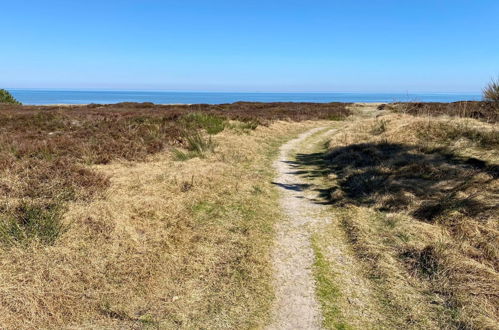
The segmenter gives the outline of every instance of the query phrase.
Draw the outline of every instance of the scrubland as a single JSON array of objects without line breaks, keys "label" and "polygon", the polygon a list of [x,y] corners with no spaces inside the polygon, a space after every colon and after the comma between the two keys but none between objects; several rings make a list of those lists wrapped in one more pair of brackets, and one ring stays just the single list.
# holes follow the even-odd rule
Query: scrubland
[{"label": "scrubland", "polygon": [[[382,111],[371,109],[371,118],[348,120],[323,149],[316,153],[297,155],[297,161],[308,171],[307,176],[318,178],[323,185],[318,191],[326,202],[331,204],[331,223],[324,225],[316,236],[315,245],[321,260],[317,272],[319,290],[328,290],[335,293],[321,298],[325,310],[342,311],[350,317],[345,318],[338,312],[325,322],[326,327],[335,328],[345,320],[354,328],[407,328],[496,329],[499,322],[499,217],[499,131],[495,119],[498,112],[490,112],[481,117],[470,112],[459,114],[473,118],[441,116],[442,106],[430,104],[425,109],[440,109],[436,113],[408,115],[416,105],[410,104],[404,108],[400,105],[379,106]],[[343,250],[345,258],[334,258],[337,250]],[[370,106],[353,106],[353,111],[357,112]],[[448,113],[455,115],[459,113],[447,105]],[[355,283],[348,283],[344,277],[355,278]],[[398,107],[398,114],[385,110]],[[358,306],[353,312],[348,309]]]},{"label": "scrubland", "polygon": [[430,103],[403,103],[383,105],[284,103],[238,103],[222,105],[161,106],[150,104],[132,104],[42,107],[0,104],[0,328],[261,328],[269,323],[269,312],[274,296],[270,253],[274,240],[274,224],[281,218],[272,164],[282,143],[311,128],[333,126],[337,129],[325,145],[320,144],[313,153],[296,153],[297,174],[308,179],[320,198],[314,201],[329,205],[326,222],[316,225],[313,236],[317,296],[322,305],[325,328],[401,328],[496,329],[499,322],[499,234],[498,211],[499,138],[497,104],[489,102]]},{"label": "scrubland", "polygon": [[259,327],[266,322],[273,295],[269,251],[273,238],[273,224],[279,217],[275,192],[270,183],[274,174],[270,167],[280,143],[317,124],[314,120],[343,118],[349,111],[342,105],[255,105],[254,113],[248,104],[215,107],[207,106],[155,106],[147,104],[122,104],[109,106],[53,107],[3,106],[0,112],[0,326],[8,329],[29,328],[244,328]]},{"label": "scrubland", "polygon": [[398,113],[402,113],[419,116],[440,116],[444,115],[461,118],[471,118],[491,123],[497,123],[499,119],[498,101],[489,102],[469,101],[458,101],[460,102],[444,103],[439,103],[435,102],[431,103],[417,102],[401,103],[385,104],[380,106],[381,108],[393,111]]}]

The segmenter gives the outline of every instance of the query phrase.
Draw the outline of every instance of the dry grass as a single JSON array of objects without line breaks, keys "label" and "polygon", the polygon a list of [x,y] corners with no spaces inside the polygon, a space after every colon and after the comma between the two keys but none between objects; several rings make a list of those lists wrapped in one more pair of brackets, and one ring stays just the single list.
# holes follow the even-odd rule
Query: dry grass
[{"label": "dry grass", "polygon": [[[136,328],[149,327],[172,328],[244,328],[259,327],[265,323],[272,298],[269,251],[272,242],[274,221],[279,218],[275,192],[269,183],[273,175],[270,165],[280,143],[315,124],[283,122],[256,127],[252,122],[241,123],[204,115],[134,109],[87,109],[83,111],[62,108],[54,110],[11,109],[0,112],[2,174],[0,178],[2,234],[4,238],[0,250],[0,322],[3,328],[104,328]],[[202,134],[213,133],[215,152],[181,162],[174,160],[168,149],[188,147],[184,133],[186,129]]]},{"label": "dry grass", "polygon": [[499,120],[499,103],[495,102],[463,101],[458,102],[448,103],[427,103],[419,102],[397,103],[381,105],[380,108],[391,110],[395,112],[408,114],[418,116],[441,116],[445,115],[450,116],[476,119],[491,123],[497,123]]},{"label": "dry grass", "polygon": [[[29,224],[38,223],[36,219],[25,219],[31,214],[40,214],[50,209],[62,209],[65,203],[69,201],[93,199],[108,186],[107,178],[89,169],[87,165],[106,164],[117,159],[131,161],[143,160],[149,155],[174,148],[181,148],[176,150],[177,158],[185,160],[194,157],[201,157],[215,147],[206,134],[217,134],[227,128],[234,129],[244,133],[256,128],[261,123],[268,124],[277,119],[287,119],[297,121],[331,116],[344,117],[349,113],[344,104],[299,104],[287,110],[284,104],[234,104],[215,106],[202,105],[184,106],[156,106],[152,104],[140,104],[126,103],[115,105],[100,105],[45,107],[2,105],[0,109],[0,212],[6,224],[0,233],[0,240],[14,242],[39,238],[35,230],[45,228]],[[59,212],[54,212],[54,225],[50,232],[60,226]],[[37,212],[22,213],[24,203],[32,205],[28,209],[38,208]],[[29,231],[34,228],[34,234],[22,235],[23,228]],[[236,124],[231,119],[243,120]]]},{"label": "dry grass", "polygon": [[483,95],[484,99],[490,102],[492,102],[499,103],[499,79],[494,79],[490,81],[490,82],[483,90]]},{"label": "dry grass", "polygon": [[498,165],[498,126],[470,119],[415,117],[404,115],[387,115],[379,118],[352,122],[332,138],[329,152],[306,155],[298,155],[297,159],[304,165],[312,166],[308,175],[314,177],[328,177],[329,187],[319,191],[331,203],[354,254],[364,267],[365,276],[370,279],[377,297],[377,302],[387,319],[379,321],[389,328],[496,328],[499,320],[499,263],[499,231],[497,214],[499,202]]}]

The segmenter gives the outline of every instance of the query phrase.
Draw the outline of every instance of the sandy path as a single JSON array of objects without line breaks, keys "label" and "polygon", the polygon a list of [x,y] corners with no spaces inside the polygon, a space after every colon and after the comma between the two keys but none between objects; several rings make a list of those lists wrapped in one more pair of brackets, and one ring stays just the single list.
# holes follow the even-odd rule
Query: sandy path
[{"label": "sandy path", "polygon": [[276,292],[276,299],[273,310],[273,322],[267,329],[320,329],[322,317],[319,304],[315,296],[315,284],[312,270],[314,255],[310,240],[311,234],[309,228],[311,224],[324,220],[320,215],[323,206],[311,201],[306,188],[308,184],[296,174],[297,166],[293,161],[293,156],[295,151],[303,152],[316,146],[315,136],[322,130],[326,132],[318,134],[320,138],[331,132],[319,127],[302,134],[297,138],[281,146],[279,158],[273,165],[278,173],[275,183],[281,191],[281,204],[285,217],[276,227],[276,242],[273,253],[273,260],[275,271],[274,285]]}]

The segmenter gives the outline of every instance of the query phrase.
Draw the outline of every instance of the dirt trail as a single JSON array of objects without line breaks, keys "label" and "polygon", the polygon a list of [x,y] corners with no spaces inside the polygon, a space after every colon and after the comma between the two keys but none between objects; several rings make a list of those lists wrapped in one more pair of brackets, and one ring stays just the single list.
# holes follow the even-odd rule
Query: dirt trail
[{"label": "dirt trail", "polygon": [[273,260],[275,271],[274,285],[276,290],[276,299],[273,311],[273,323],[267,328],[272,329],[320,329],[322,317],[319,304],[315,296],[315,285],[312,270],[314,255],[310,240],[311,235],[310,226],[319,221],[326,221],[321,214],[324,206],[310,201],[316,196],[309,196],[308,183],[297,174],[298,166],[294,161],[294,154],[298,151],[305,152],[317,147],[317,144],[334,131],[319,127],[302,134],[297,138],[281,146],[279,158],[274,165],[278,174],[275,183],[281,191],[281,204],[285,217],[276,227],[276,242],[273,253]]},{"label": "dirt trail", "polygon": [[[319,229],[322,225],[332,221],[329,206],[324,204],[322,198],[317,195],[321,179],[313,179],[304,175],[303,165],[295,161],[295,155],[300,154],[304,155],[311,154],[323,150],[325,142],[343,126],[340,122],[327,127],[319,127],[310,130],[281,146],[279,156],[274,164],[277,174],[274,184],[279,187],[281,194],[281,207],[285,218],[276,225],[276,241],[273,252],[274,278],[274,283],[276,298],[272,312],[272,321],[268,329],[320,329],[322,322],[321,307],[316,297],[313,267],[315,259],[311,241],[312,234]],[[352,109],[356,117],[365,118],[373,118],[381,112],[376,109],[378,104],[354,104]],[[349,293],[354,297],[366,297],[366,285],[361,285],[361,279],[357,276],[344,271],[340,271],[346,278],[355,280],[355,284],[349,286]],[[346,251],[338,250],[333,254],[343,264],[349,260],[354,263]],[[352,304],[363,314],[369,314],[364,308],[356,304]]]},{"label": "dirt trail", "polygon": [[[274,282],[276,297],[273,308],[272,321],[268,329],[319,329],[323,326],[327,327],[343,325],[361,329],[376,329],[397,328],[402,324],[408,325],[406,315],[390,309],[379,286],[367,277],[362,265],[356,257],[355,252],[337,216],[342,214],[342,209],[328,204],[324,199],[324,192],[329,191],[330,186],[324,176],[328,172],[323,170],[322,157],[327,148],[327,144],[335,134],[339,138],[346,134],[347,125],[358,121],[374,119],[384,115],[385,111],[377,109],[377,104],[355,104],[350,107],[354,114],[349,123],[345,122],[312,129],[281,146],[280,154],[274,165],[278,174],[274,183],[279,188],[281,195],[280,203],[284,217],[276,226],[276,240],[273,252]],[[332,284],[323,281],[319,282],[319,294],[324,288],[338,291],[339,295],[325,298],[322,294],[319,300],[316,296],[316,287],[315,278],[325,269],[332,272]],[[408,288],[407,299],[417,305],[428,302]],[[315,259],[314,250],[327,260],[327,266],[314,266]],[[426,322],[425,315],[418,316],[423,323],[412,324],[413,329]],[[437,317],[428,314],[429,325]],[[320,309],[324,309],[324,319]]]}]

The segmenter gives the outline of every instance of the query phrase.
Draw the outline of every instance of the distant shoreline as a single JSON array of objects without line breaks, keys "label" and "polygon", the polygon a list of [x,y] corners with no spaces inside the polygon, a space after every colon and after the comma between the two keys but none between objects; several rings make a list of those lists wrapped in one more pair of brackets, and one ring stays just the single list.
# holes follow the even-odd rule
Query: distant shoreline
[{"label": "distant shoreline", "polygon": [[214,92],[166,92],[126,91],[87,91],[25,90],[11,89],[10,91],[17,100],[27,105],[73,105],[100,104],[111,104],[127,102],[163,104],[223,104],[239,102],[260,102],[265,103],[282,102],[328,103],[333,102],[356,103],[382,103],[405,102],[450,102],[466,100],[473,101],[481,101],[481,95],[477,93],[354,93],[244,93],[232,92],[228,93]]},{"label": "distant shoreline", "polygon": [[[22,104],[23,106],[42,107],[84,107],[92,105],[104,106],[108,106],[117,105],[124,103],[136,104],[151,103],[155,106],[190,106],[204,104],[202,103],[165,103],[141,102],[137,102],[123,101],[125,102],[109,103],[97,103],[75,104],[67,103],[45,104]],[[285,101],[269,102],[247,101],[240,101],[224,103],[212,104],[208,104],[212,106],[225,104],[229,104],[241,102],[254,103],[260,103],[264,104],[273,103],[309,103],[313,104],[342,103],[361,105],[378,105],[394,103],[443,103],[466,102],[483,102],[480,100],[461,100],[459,101],[437,102],[413,101],[409,101],[405,102],[401,101],[389,102],[335,102],[337,101],[329,102],[313,102]]]}]

